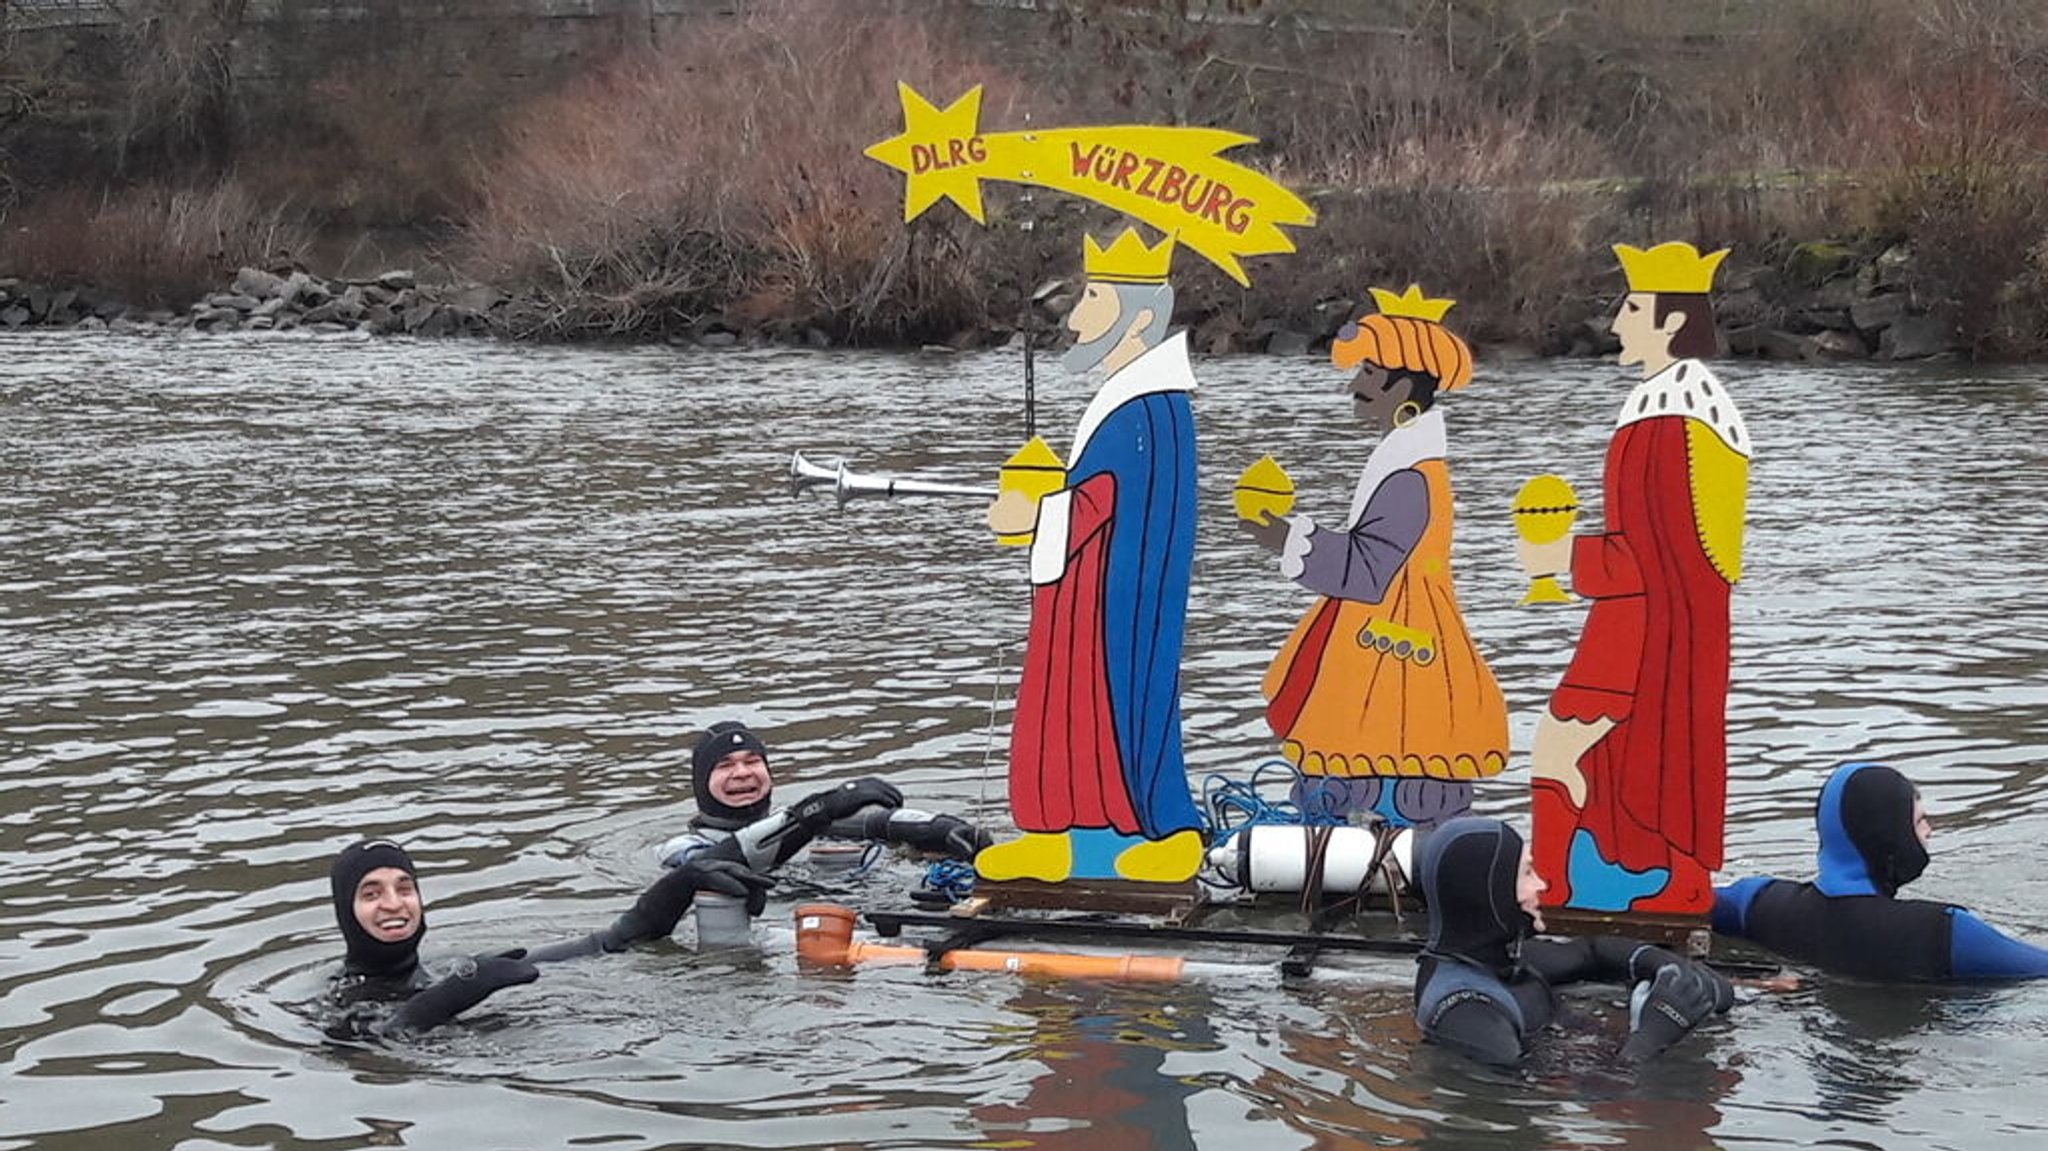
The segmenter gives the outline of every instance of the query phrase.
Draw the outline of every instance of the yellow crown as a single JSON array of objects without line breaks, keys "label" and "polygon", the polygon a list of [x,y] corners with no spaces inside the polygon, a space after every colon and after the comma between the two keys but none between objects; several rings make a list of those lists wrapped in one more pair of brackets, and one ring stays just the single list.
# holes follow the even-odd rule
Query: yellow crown
[{"label": "yellow crown", "polygon": [[1711,289],[1714,273],[1729,249],[1722,249],[1702,256],[1691,243],[1673,241],[1645,250],[1624,244],[1614,245],[1613,249],[1621,264],[1631,292],[1705,294]]},{"label": "yellow crown", "polygon": [[1370,293],[1377,306],[1380,315],[1391,317],[1405,317],[1439,323],[1456,301],[1446,298],[1439,299],[1425,298],[1418,284],[1411,283],[1404,293],[1398,294],[1379,288],[1369,288]]},{"label": "yellow crown", "polygon": [[1174,239],[1170,235],[1155,247],[1146,246],[1134,229],[1127,228],[1105,249],[1090,236],[1084,236],[1084,269],[1088,279],[1109,282],[1158,284],[1166,282],[1174,248]]}]

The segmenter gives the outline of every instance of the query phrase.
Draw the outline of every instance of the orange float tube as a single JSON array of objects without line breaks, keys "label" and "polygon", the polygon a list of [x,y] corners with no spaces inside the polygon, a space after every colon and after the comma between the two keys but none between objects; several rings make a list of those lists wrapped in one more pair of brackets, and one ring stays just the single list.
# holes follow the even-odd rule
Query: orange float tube
[{"label": "orange float tube", "polygon": [[[1171,956],[1103,955],[997,950],[963,949],[950,951],[937,958],[935,965],[943,970],[1007,971],[1022,974],[1131,981],[1172,982],[1181,977],[1185,960]],[[932,959],[922,947],[866,943],[851,939],[857,915],[850,909],[832,904],[804,904],[795,909],[798,957],[802,962],[818,966],[847,967],[868,963],[925,964]]]}]

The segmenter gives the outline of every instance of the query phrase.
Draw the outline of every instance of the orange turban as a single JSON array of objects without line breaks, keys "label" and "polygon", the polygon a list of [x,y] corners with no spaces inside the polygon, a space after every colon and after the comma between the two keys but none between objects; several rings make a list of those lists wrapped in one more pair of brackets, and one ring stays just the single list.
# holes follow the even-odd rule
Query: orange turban
[{"label": "orange turban", "polygon": [[1440,391],[1455,390],[1471,381],[1473,359],[1467,344],[1439,323],[1403,316],[1390,316],[1374,313],[1347,325],[1339,332],[1330,352],[1333,364],[1349,372],[1365,361],[1389,370],[1409,370],[1424,373],[1436,379]]}]

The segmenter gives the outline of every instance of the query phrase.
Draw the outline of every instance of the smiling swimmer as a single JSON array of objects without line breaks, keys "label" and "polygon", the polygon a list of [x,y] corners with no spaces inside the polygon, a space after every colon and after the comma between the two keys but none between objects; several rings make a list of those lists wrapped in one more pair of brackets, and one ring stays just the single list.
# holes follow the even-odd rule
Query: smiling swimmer
[{"label": "smiling swimmer", "polygon": [[671,933],[699,889],[718,891],[745,899],[754,911],[763,906],[769,881],[730,859],[707,857],[671,872],[649,887],[611,926],[581,938],[531,950],[515,949],[424,964],[418,954],[427,926],[415,865],[405,849],[390,840],[367,840],[350,845],[336,856],[330,869],[331,898],[346,949],[342,970],[329,982],[325,1030],[332,1038],[398,1038],[420,1033],[446,1022],[504,988],[532,982],[540,975],[535,963],[613,951]]},{"label": "smiling swimmer", "polygon": [[692,750],[692,783],[699,810],[688,831],[661,844],[656,853],[663,866],[674,868],[707,854],[735,859],[764,874],[790,859],[815,837],[875,841],[906,846],[920,852],[969,861],[990,840],[987,834],[961,819],[903,808],[901,791],[879,778],[863,778],[811,796],[790,807],[770,813],[773,785],[766,744],[742,723],[726,720],[712,725]]}]

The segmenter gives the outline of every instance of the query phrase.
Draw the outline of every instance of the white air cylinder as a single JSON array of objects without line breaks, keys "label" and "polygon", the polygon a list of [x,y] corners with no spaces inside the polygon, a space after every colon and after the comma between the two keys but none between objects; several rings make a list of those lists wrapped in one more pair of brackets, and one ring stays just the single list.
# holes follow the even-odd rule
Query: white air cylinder
[{"label": "white air cylinder", "polygon": [[[1308,881],[1315,838],[1321,833],[1329,836],[1323,851],[1322,893],[1336,895],[1355,893],[1365,886],[1366,872],[1374,857],[1376,842],[1374,829],[1348,826],[1320,827],[1258,824],[1248,827],[1209,853],[1209,863],[1238,886],[1254,893],[1301,893]],[[1399,829],[1389,855],[1403,876],[1409,875],[1414,833],[1412,828]],[[1366,890],[1386,892],[1385,874],[1375,874]]]}]

